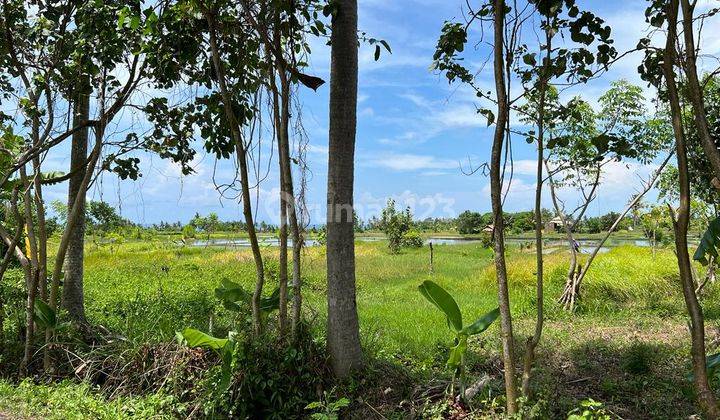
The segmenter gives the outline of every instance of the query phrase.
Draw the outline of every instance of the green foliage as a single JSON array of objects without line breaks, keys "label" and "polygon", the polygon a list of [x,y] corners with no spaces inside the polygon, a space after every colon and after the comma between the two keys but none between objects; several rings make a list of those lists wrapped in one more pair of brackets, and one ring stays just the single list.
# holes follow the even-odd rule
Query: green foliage
[{"label": "green foliage", "polygon": [[119,215],[114,207],[103,201],[89,201],[87,204],[87,224],[90,230],[95,231],[101,234],[107,234],[114,230],[132,224],[131,222],[123,218]]},{"label": "green foliage", "polygon": [[568,413],[568,420],[611,420],[611,416],[607,411],[603,403],[594,400],[589,398],[580,402],[580,406],[575,408]]},{"label": "green foliage", "polygon": [[181,332],[178,332],[176,337],[179,343],[184,343],[190,347],[204,348],[213,350],[218,353],[222,361],[221,370],[222,374],[221,379],[218,384],[218,388],[221,394],[225,392],[230,385],[232,372],[232,363],[236,348],[237,342],[235,338],[235,333],[229,333],[227,339],[223,339],[214,337],[191,328],[187,328]]},{"label": "green foliage", "polygon": [[34,310],[33,317],[36,323],[42,327],[54,331],[59,331],[67,328],[70,324],[66,322],[59,322],[56,312],[46,303],[40,299],[36,299],[34,303]]},{"label": "green foliage", "polygon": [[424,297],[445,314],[447,321],[449,327],[453,328],[456,332],[460,332],[463,327],[462,316],[459,308],[456,302],[449,293],[445,291],[442,287],[431,281],[426,281],[417,288]]},{"label": "green foliage", "polygon": [[195,238],[197,234],[196,229],[193,225],[189,224],[182,227],[182,238],[186,240]]},{"label": "green foliage", "polygon": [[409,248],[420,248],[424,245],[424,240],[419,232],[413,229],[412,229],[403,236],[402,241],[402,246]]},{"label": "green foliage", "polygon": [[[227,279],[223,279],[220,287],[215,289],[215,295],[222,303],[226,309],[238,312],[242,310],[241,303],[250,306],[253,294],[245,290],[242,286]],[[260,298],[260,310],[266,314],[279,309],[279,302],[280,292],[279,288],[275,288],[270,296]]]},{"label": "green foliage", "polygon": [[694,254],[693,259],[700,262],[701,264],[705,265],[709,264],[709,257],[717,261],[718,257],[718,249],[720,246],[720,216],[712,221],[703,235],[699,245]]},{"label": "green foliage", "polygon": [[79,419],[98,420],[133,419],[149,419],[168,420],[179,417],[185,417],[188,413],[184,404],[179,403],[177,399],[163,392],[142,396],[118,396],[109,400],[97,394],[90,385],[64,381],[48,385],[44,384],[34,384],[31,379],[26,379],[18,384],[0,381],[0,411],[14,418],[33,418],[40,417],[51,420]]},{"label": "green foliage", "polygon": [[460,214],[457,218],[457,229],[459,233],[464,234],[473,234],[481,232],[484,227],[490,222],[488,219],[479,213],[466,210]]},{"label": "green foliage", "polygon": [[657,349],[653,346],[649,345],[646,343],[635,343],[631,345],[623,356],[621,363],[623,369],[627,372],[636,375],[642,375],[650,372],[658,356]]},{"label": "green foliage", "polygon": [[447,365],[453,372],[454,377],[458,377],[460,382],[461,390],[461,396],[464,395],[464,371],[465,357],[468,347],[468,337],[479,334],[486,330],[490,325],[499,315],[499,307],[482,316],[470,325],[464,327],[460,310],[454,298],[446,291],[434,282],[427,280],[421,284],[418,288],[422,295],[437,308],[445,314],[448,326],[455,334],[454,344],[450,349],[450,353],[447,361]]},{"label": "green foliage", "polygon": [[382,211],[379,229],[387,236],[388,242],[388,247],[392,253],[398,253],[404,244],[405,237],[413,227],[412,214],[408,206],[404,211],[397,211],[395,207],[395,200],[389,199],[386,206]]},{"label": "green foliage", "polygon": [[271,336],[265,336],[259,340],[247,339],[239,342],[232,359],[232,377],[227,392],[218,386],[224,376],[223,372],[210,372],[204,384],[207,394],[203,399],[203,410],[207,418],[229,417],[234,418],[271,418],[275,419],[294,418],[305,411],[305,407],[317,398],[316,390],[325,386],[324,381],[330,374],[325,368],[324,346],[304,335],[295,347],[288,346],[286,342]]},{"label": "green foliage", "polygon": [[341,398],[334,400],[333,399],[330,392],[330,395],[326,390],[323,395],[323,399],[319,401],[315,401],[307,405],[304,409],[314,411],[310,417],[316,420],[335,420],[339,419],[339,414],[342,409],[350,405],[350,401],[346,398]]}]

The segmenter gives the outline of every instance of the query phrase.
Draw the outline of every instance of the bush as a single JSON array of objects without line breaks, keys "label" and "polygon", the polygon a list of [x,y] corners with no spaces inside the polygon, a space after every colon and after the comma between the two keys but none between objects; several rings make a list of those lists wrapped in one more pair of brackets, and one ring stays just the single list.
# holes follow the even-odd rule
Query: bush
[{"label": "bush", "polygon": [[628,348],[622,359],[622,368],[629,373],[637,375],[646,374],[650,372],[653,364],[657,357],[657,349],[649,344],[643,343],[635,343]]},{"label": "bush", "polygon": [[188,224],[189,225],[185,225],[182,229],[182,233],[183,239],[188,239],[195,238],[197,234],[196,228],[192,225]]},{"label": "bush", "polygon": [[221,373],[217,370],[213,370],[206,384],[211,395],[205,406],[206,417],[253,418],[297,418],[308,414],[304,407],[318,399],[318,390],[324,388],[323,378],[328,378],[332,376],[326,368],[323,346],[305,334],[296,348],[291,348],[283,341],[273,337],[267,337],[263,340],[249,339],[240,344],[243,349],[234,352],[233,370],[233,380],[228,391],[220,394],[214,385],[219,381]]},{"label": "bush", "polygon": [[421,237],[420,233],[415,230],[411,230],[405,234],[402,239],[402,246],[412,248],[418,248],[422,247],[424,242],[422,237]]},{"label": "bush", "polygon": [[486,232],[482,232],[480,236],[480,240],[482,248],[488,248],[492,247],[493,243],[492,235],[490,233]]}]

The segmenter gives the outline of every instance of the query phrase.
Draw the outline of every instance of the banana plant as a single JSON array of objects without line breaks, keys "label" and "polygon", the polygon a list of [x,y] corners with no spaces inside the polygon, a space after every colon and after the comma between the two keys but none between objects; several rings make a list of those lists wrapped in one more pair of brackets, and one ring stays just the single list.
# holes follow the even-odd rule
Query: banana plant
[{"label": "banana plant", "polygon": [[186,328],[181,332],[176,332],[176,338],[179,344],[183,344],[193,348],[201,348],[214,350],[222,359],[221,370],[222,374],[219,389],[223,392],[227,390],[230,385],[232,374],[232,362],[235,351],[237,347],[236,332],[228,332],[228,338],[217,338],[192,328]]},{"label": "banana plant", "polygon": [[720,248],[720,217],[718,217],[709,224],[708,228],[702,237],[699,245],[694,254],[693,259],[700,262],[701,264],[705,266],[709,264],[708,255],[717,261],[718,259],[718,248]]},{"label": "banana plant", "polygon": [[[252,294],[246,290],[240,285],[227,279],[223,279],[220,286],[215,289],[215,295],[222,303],[225,308],[239,313],[241,309],[240,302],[249,305],[252,299]],[[280,291],[277,287],[270,296],[262,297],[260,301],[260,311],[266,314],[279,309]]]},{"label": "banana plant", "polygon": [[434,282],[427,280],[421,284],[418,288],[420,292],[427,300],[444,313],[448,326],[454,333],[455,337],[451,346],[447,363],[448,368],[452,370],[453,374],[453,379],[450,390],[451,396],[454,392],[454,385],[456,380],[459,381],[461,398],[464,397],[465,391],[464,381],[465,367],[465,357],[468,347],[468,337],[479,334],[486,330],[499,315],[499,307],[483,315],[470,325],[464,326],[461,313],[458,305],[453,297],[445,290]]}]

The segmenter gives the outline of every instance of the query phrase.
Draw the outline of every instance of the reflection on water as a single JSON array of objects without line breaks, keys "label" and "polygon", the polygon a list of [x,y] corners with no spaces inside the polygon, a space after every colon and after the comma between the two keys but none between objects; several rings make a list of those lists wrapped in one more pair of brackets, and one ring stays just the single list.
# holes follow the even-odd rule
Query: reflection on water
[{"label": "reflection on water", "polygon": [[[196,240],[190,245],[200,247],[214,246],[217,247],[249,247],[250,243],[248,239],[244,238],[237,239],[220,239]],[[259,240],[259,245],[273,247],[279,246],[279,239],[271,237],[260,237]],[[315,239],[305,239],[304,246],[315,246],[319,244]],[[293,241],[288,238],[288,246],[293,247]]]},{"label": "reflection on water", "polygon": [[[251,242],[246,238],[230,238],[228,239],[196,239],[191,245],[197,247],[249,247]],[[613,247],[624,245],[633,245],[647,248],[651,245],[650,241],[645,239],[612,239],[607,240],[598,252],[603,253],[607,252]],[[437,245],[451,245],[480,243],[481,239],[454,237],[430,237],[423,243]],[[543,241],[544,253],[554,252],[555,250],[567,248],[567,240],[553,239]],[[589,254],[596,248],[600,241],[591,239],[582,239],[578,241],[581,253]],[[534,240],[530,238],[507,238],[505,243],[529,248],[534,247]],[[259,237],[259,246],[270,247],[279,247],[279,239],[275,237]],[[355,241],[362,242],[375,242],[385,240],[382,236],[358,236]],[[309,247],[317,246],[321,243],[314,239],[305,239],[304,246]],[[288,246],[292,247],[292,240],[288,239]]]},{"label": "reflection on water", "polygon": [[[236,238],[232,239],[211,239],[207,240],[199,239],[194,240],[190,245],[197,247],[250,247],[249,239],[245,238]],[[260,247],[275,247],[279,246],[279,238],[275,237],[258,237]],[[355,241],[366,242],[374,242],[384,240],[384,237],[357,237]],[[321,245],[316,239],[306,239],[304,241],[303,246],[310,247]],[[289,247],[293,247],[293,241],[289,237],[288,242]]]}]

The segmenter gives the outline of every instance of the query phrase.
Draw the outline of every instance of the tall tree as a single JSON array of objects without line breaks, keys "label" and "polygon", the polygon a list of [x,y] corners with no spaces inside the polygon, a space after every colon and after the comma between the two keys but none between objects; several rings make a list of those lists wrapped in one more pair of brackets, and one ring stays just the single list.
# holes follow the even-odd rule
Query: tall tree
[{"label": "tall tree", "polygon": [[332,15],[331,54],[328,176],[327,197],[327,294],[328,310],[327,343],[334,372],[339,377],[347,377],[353,369],[363,367],[363,356],[360,342],[358,317],[356,300],[353,207],[354,173],[354,161],[358,75],[357,0],[339,0],[333,3],[336,7]]}]

